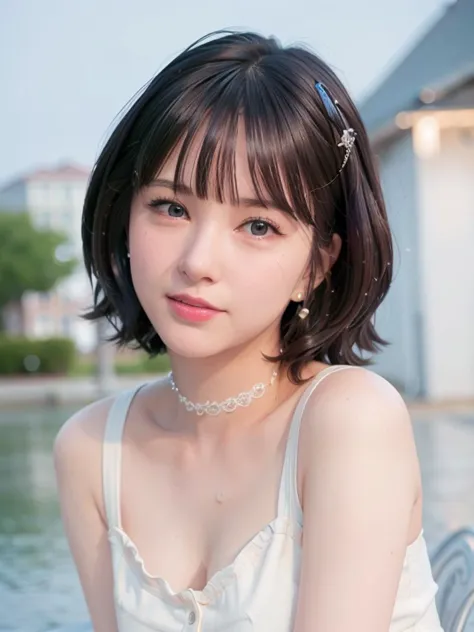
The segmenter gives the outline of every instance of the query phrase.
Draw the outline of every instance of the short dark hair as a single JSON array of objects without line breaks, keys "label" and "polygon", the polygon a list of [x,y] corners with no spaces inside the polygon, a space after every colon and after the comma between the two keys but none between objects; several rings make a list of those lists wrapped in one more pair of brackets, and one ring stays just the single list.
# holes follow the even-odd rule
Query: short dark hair
[{"label": "short dark hair", "polygon": [[[322,283],[305,297],[305,305],[311,312],[305,320],[296,317],[297,303],[290,302],[281,319],[281,360],[287,364],[292,381],[301,382],[301,369],[308,361],[317,360],[331,363],[361,365],[371,362],[363,352],[375,352],[386,343],[376,332],[373,321],[375,311],[385,296],[391,283],[393,248],[385,207],[365,128],[355,106],[336,74],[318,57],[301,46],[282,47],[277,40],[252,33],[219,33],[203,38],[184,51],[153,78],[119,122],[101,152],[92,173],[84,205],[82,232],[85,266],[94,284],[94,305],[85,317],[91,320],[105,317],[115,326],[114,340],[121,344],[134,344],[152,355],[166,351],[166,347],[148,319],[134,291],[127,256],[127,236],[132,197],[142,187],[150,183],[173,150],[180,146],[174,185],[179,184],[189,148],[198,131],[206,127],[196,169],[195,187],[198,197],[213,195],[222,202],[227,194],[233,202],[237,200],[234,161],[238,120],[244,121],[250,171],[258,198],[269,200],[314,230],[309,288],[313,287],[320,260],[320,249],[329,243],[335,232],[343,239],[341,253]],[[347,164],[335,179],[345,154],[338,144],[345,125],[355,130],[357,139]],[[332,121],[314,85],[321,82],[342,113],[344,125]]]}]

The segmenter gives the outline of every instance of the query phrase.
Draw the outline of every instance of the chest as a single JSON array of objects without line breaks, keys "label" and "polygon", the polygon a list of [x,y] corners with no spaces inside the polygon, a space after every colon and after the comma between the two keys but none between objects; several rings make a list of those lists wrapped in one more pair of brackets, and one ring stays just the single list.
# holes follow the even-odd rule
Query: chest
[{"label": "chest", "polygon": [[115,596],[118,630],[128,632],[156,630],[157,623],[163,632],[176,632],[184,630],[197,630],[201,632],[254,632],[270,629],[274,632],[289,632],[293,630],[301,564],[300,527],[284,517],[278,517],[250,541],[229,565],[218,570],[201,589],[187,588],[177,592],[167,580],[150,575],[133,545],[119,533],[113,533],[111,539],[114,556]]},{"label": "chest", "polygon": [[149,574],[153,576],[165,577],[174,590],[180,591],[190,587],[200,591],[218,571],[232,564],[241,551],[276,518],[284,454],[284,449],[277,437],[263,450],[259,445],[260,460],[252,450],[231,457],[202,460],[182,459],[168,450],[168,457],[144,459],[142,454],[124,445],[122,464],[122,478],[120,503],[123,529],[133,541]]}]

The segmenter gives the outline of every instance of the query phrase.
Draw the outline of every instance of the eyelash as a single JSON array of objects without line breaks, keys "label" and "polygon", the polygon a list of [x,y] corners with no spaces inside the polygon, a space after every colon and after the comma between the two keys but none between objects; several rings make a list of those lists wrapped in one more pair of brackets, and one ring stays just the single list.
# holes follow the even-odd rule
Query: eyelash
[{"label": "eyelash", "polygon": [[[283,234],[280,229],[280,225],[272,220],[258,216],[254,216],[246,219],[246,221],[239,226],[244,226],[253,222],[259,221],[271,227],[278,236]],[[164,198],[153,198],[148,204],[149,208],[155,209],[160,206],[164,204],[173,204],[180,207],[187,213],[186,208],[182,204],[175,200]],[[252,235],[257,239],[262,239],[267,236],[260,236]]]}]

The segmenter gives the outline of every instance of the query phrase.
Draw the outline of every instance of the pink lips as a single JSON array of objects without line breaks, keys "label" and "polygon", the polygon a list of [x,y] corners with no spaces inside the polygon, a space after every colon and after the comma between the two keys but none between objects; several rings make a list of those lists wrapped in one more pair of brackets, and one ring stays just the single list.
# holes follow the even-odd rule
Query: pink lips
[{"label": "pink lips", "polygon": [[178,294],[176,295],[167,297],[170,306],[176,315],[185,320],[192,322],[201,322],[209,320],[223,311],[218,309],[202,299],[192,297],[185,294]]}]

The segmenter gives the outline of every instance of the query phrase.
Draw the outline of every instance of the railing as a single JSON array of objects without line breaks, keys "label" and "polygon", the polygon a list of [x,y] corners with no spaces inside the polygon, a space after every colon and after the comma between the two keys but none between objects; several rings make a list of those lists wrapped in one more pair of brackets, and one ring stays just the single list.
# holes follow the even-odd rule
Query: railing
[{"label": "railing", "polygon": [[439,587],[436,599],[442,626],[445,632],[474,632],[474,529],[464,529],[454,533],[445,540],[441,544],[431,557],[433,576]]}]

